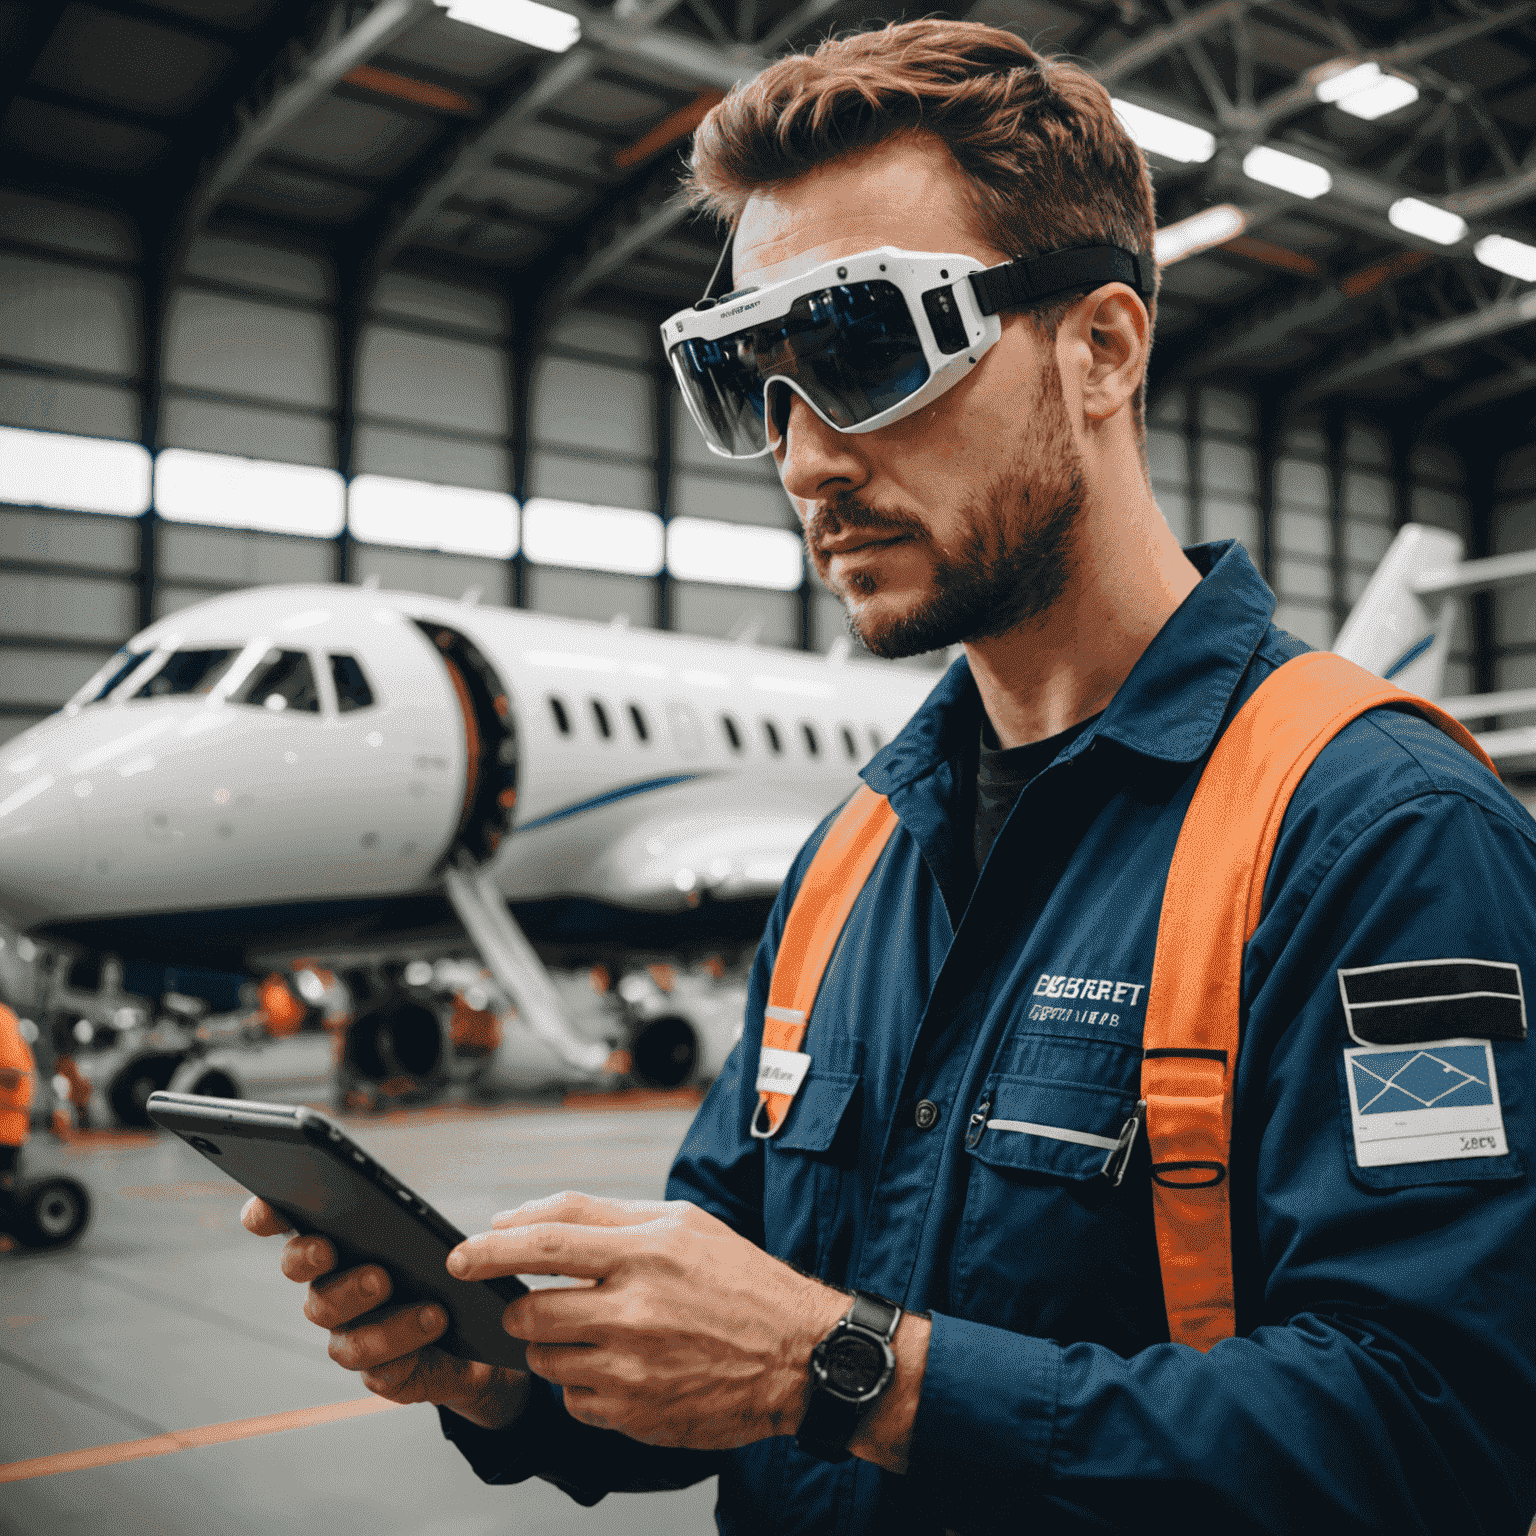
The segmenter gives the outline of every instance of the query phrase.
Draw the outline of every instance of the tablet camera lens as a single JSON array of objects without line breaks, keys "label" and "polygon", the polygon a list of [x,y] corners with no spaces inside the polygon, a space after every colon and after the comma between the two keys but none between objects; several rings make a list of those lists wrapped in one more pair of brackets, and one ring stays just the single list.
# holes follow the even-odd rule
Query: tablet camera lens
[{"label": "tablet camera lens", "polygon": [[222,1156],[222,1149],[208,1138],[201,1136],[190,1137],[190,1145],[202,1153],[212,1156]]}]

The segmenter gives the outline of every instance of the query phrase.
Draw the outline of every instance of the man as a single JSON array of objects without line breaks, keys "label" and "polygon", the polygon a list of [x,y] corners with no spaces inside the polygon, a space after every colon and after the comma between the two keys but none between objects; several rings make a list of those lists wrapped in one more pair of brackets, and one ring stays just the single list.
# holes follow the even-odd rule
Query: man
[{"label": "man", "polygon": [[[750,390],[701,425],[771,446],[816,567],[871,650],[895,656],[962,641],[966,654],[863,776],[900,818],[844,926],[803,1041],[810,1072],[776,1135],[753,1135],[766,998],[788,912],[826,827],[792,868],[754,968],[744,1040],[701,1108],[658,1205],[559,1195],[499,1216],[449,1263],[464,1277],[551,1272],[594,1282],[513,1302],[506,1326],[529,1340],[532,1377],[459,1362],[430,1347],[445,1321],[431,1306],[348,1326],[387,1294],[376,1267],[336,1275],[324,1240],[294,1239],[281,1260],[338,1360],[383,1397],[439,1404],[445,1431],[489,1482],[548,1477],[580,1501],[718,1476],[721,1531],[1523,1531],[1536,1505],[1536,1351],[1532,1341],[1531,1048],[1522,1037],[1495,1040],[1506,1152],[1363,1167],[1344,1090],[1342,971],[1475,957],[1510,974],[1536,957],[1536,827],[1487,770],[1421,718],[1378,708],[1328,745],[1291,802],[1271,867],[1263,918],[1246,950],[1230,1180],[1237,1333],[1205,1352],[1169,1341],[1143,1144],[1118,1186],[1099,1171],[1135,1089],[1163,881],[1199,772],[1234,712],[1301,644],[1269,624],[1274,599],[1238,547],[1179,548],[1152,499],[1142,456],[1142,390],[1152,326],[1146,272],[1129,257],[1128,275],[1001,313],[1001,336],[919,407],[838,431],[806,350],[758,366],[769,382],[753,425]],[[985,26],[921,21],[843,40],[773,66],[714,110],[694,146],[695,194],[733,221],[736,288],[760,290],[883,248],[964,257],[980,269],[1074,247],[1150,252],[1153,208],[1144,164],[1091,79]],[[850,1309],[850,1290],[871,1297],[860,1316],[894,1320],[894,1373],[836,1436],[810,1358]],[[253,1201],[246,1226],[270,1234],[282,1223]]]}]

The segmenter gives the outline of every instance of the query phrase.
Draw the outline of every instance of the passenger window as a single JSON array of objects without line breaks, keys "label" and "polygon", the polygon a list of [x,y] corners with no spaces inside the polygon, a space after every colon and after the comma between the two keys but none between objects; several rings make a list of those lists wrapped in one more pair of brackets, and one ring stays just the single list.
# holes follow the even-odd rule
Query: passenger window
[{"label": "passenger window", "polygon": [[844,725],[839,729],[847,757],[852,761],[856,761],[859,755],[856,741],[853,732],[848,726]]},{"label": "passenger window", "polygon": [[159,670],[135,694],[135,698],[154,698],[208,694],[229,667],[238,652],[232,649],[182,651],[173,653]]},{"label": "passenger window", "polygon": [[732,752],[739,753],[743,751],[743,740],[737,724],[729,714],[725,714],[720,717],[721,725]]},{"label": "passenger window", "polygon": [[256,705],[274,712],[293,711],[319,713],[318,689],[309,657],[305,652],[273,649],[268,651],[247,682],[237,690],[232,702]]},{"label": "passenger window", "polygon": [[132,652],[124,650],[115,654],[101,674],[99,684],[94,681],[84,702],[89,703],[100,702],[127,679],[128,675],[138,667],[149,653],[145,651]]},{"label": "passenger window", "polygon": [[334,655],[330,656],[331,672],[337,698],[338,710],[343,713],[366,708],[373,704],[374,696],[358,661],[350,655]]},{"label": "passenger window", "polygon": [[647,743],[649,739],[649,729],[644,714],[636,703],[630,703],[627,708],[636,737],[642,743]]},{"label": "passenger window", "polygon": [[802,722],[801,729],[807,752],[813,758],[818,757],[820,752],[820,744],[818,735],[813,725],[808,722]]},{"label": "passenger window", "polygon": [[882,748],[884,744],[881,734],[876,727],[870,726],[867,732],[872,751],[877,752]]},{"label": "passenger window", "polygon": [[779,731],[774,721],[765,718],[762,722],[763,730],[770,752],[774,755],[780,755],[782,751],[782,744]]},{"label": "passenger window", "polygon": [[554,696],[549,696],[548,701],[553,719],[559,734],[566,736],[571,735],[571,723],[563,701]]},{"label": "passenger window", "polygon": [[612,738],[612,728],[606,708],[600,700],[593,698],[590,702],[594,721],[601,737],[606,741]]}]

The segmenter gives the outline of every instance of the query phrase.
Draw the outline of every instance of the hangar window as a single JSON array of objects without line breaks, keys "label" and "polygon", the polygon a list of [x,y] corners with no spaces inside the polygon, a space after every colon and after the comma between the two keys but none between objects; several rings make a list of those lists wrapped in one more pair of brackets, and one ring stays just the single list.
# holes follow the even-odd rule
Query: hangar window
[{"label": "hangar window", "polygon": [[247,682],[232,695],[232,702],[256,705],[274,712],[292,711],[319,713],[319,699],[314,672],[307,652],[274,649],[268,651]]},{"label": "hangar window", "polygon": [[613,732],[607,709],[600,700],[593,698],[590,702],[593,718],[598,731],[603,740],[611,739]]},{"label": "hangar window", "polygon": [[649,741],[649,728],[644,714],[638,705],[631,702],[628,706],[628,712],[636,737],[642,744]]},{"label": "hangar window", "polygon": [[722,729],[732,751],[736,753],[742,752],[744,748],[743,740],[738,725],[730,714],[723,714],[720,718]]},{"label": "hangar window", "polygon": [[572,731],[571,723],[565,706],[562,700],[554,696],[549,696],[548,701],[554,722],[559,733],[563,736],[569,736]]},{"label": "hangar window", "polygon": [[840,734],[847,757],[852,761],[857,761],[859,754],[857,744],[853,731],[845,725],[840,728]]},{"label": "hangar window", "polygon": [[93,687],[84,702],[92,703],[101,701],[127,679],[128,675],[138,667],[149,653],[145,651],[134,652],[123,650],[114,655],[100,676],[101,680],[97,686]]},{"label": "hangar window", "polygon": [[780,755],[783,749],[780,733],[775,722],[770,719],[765,718],[762,722],[763,731],[770,751],[773,755]]},{"label": "hangar window", "polygon": [[338,708],[343,713],[366,708],[373,704],[374,698],[369,684],[358,661],[350,655],[334,655],[330,656],[331,673],[336,692]]},{"label": "hangar window", "polygon": [[182,650],[171,654],[157,671],[135,694],[135,698],[157,698],[173,696],[206,695],[228,669],[238,652],[234,649]]},{"label": "hangar window", "polygon": [[812,724],[808,722],[801,722],[801,730],[807,752],[812,757],[818,757],[820,752],[820,742],[818,734]]}]

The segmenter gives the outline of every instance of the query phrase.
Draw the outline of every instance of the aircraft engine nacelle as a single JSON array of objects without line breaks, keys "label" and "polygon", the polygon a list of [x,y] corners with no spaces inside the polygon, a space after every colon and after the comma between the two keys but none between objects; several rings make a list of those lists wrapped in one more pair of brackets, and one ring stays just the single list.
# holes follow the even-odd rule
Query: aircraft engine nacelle
[{"label": "aircraft engine nacelle", "polygon": [[338,1096],[344,1100],[357,1092],[367,1099],[426,1097],[445,1086],[452,1054],[447,1030],[440,1016],[420,1000],[395,995],[365,1009],[346,1029],[339,1072]]}]

